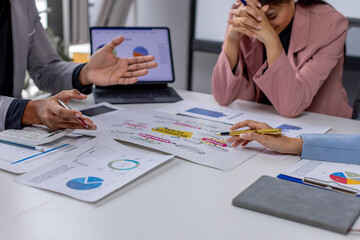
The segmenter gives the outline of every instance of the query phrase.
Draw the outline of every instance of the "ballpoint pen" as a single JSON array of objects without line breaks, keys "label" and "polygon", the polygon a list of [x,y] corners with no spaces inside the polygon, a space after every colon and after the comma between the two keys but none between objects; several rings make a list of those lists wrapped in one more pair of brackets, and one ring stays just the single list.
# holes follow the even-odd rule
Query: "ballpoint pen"
[{"label": "ballpoint pen", "polygon": [[[71,110],[71,108],[66,104],[60,100],[58,98],[58,102],[65,108],[69,110]],[[85,121],[79,118],[77,118],[75,119],[81,123],[81,124],[87,128],[89,128],[89,127],[85,122]]]},{"label": "ballpoint pen", "polygon": [[247,6],[247,4],[246,0],[241,0],[242,4],[245,6]]},{"label": "ballpoint pen", "polygon": [[280,134],[282,133],[281,129],[258,129],[256,130],[244,130],[236,131],[224,132],[216,133],[216,135],[220,135],[222,136],[224,135],[237,136],[243,133],[256,132],[254,133],[265,134],[270,134],[275,135]]}]

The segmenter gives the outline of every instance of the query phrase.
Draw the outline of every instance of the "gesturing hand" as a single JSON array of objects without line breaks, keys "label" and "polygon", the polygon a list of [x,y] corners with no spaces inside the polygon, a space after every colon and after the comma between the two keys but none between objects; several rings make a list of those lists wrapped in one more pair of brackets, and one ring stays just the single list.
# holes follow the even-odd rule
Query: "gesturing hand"
[{"label": "gesturing hand", "polygon": [[157,62],[152,62],[155,58],[149,55],[147,56],[128,58],[120,58],[114,55],[113,52],[114,48],[119,45],[124,41],[124,37],[121,36],[114,39],[96,52],[91,56],[89,63],[84,66],[80,73],[79,82],[83,85],[91,84],[91,83],[102,86],[121,84],[132,84],[136,82],[138,77],[146,75],[148,73],[148,69],[157,67]]},{"label": "gesturing hand", "polygon": [[[262,145],[272,150],[280,153],[295,154],[301,154],[302,146],[302,138],[290,138],[283,135],[282,134],[278,135],[265,135],[251,132],[249,133],[245,133],[238,136],[234,136],[227,139],[228,142],[233,142],[233,147],[237,147],[241,144],[242,146],[246,146],[249,142],[254,140],[258,142]],[[251,129],[271,129],[271,127],[265,123],[253,121],[254,120],[244,120],[246,121],[239,122],[233,125],[229,130],[235,130],[239,128],[245,127],[249,127]]]},{"label": "gesturing hand", "polygon": [[81,100],[86,98],[86,95],[82,94],[77,90],[70,90],[66,91],[63,91],[58,94],[51,97],[45,100],[30,101],[26,106],[22,119],[22,123],[27,125],[34,124],[38,124],[45,125],[53,130],[60,129],[87,129],[75,118],[80,118],[85,121],[91,130],[97,129],[95,124],[87,117],[83,117],[81,112],[76,110],[68,110],[59,104],[58,99],[59,99],[67,104],[70,99],[77,99]]}]

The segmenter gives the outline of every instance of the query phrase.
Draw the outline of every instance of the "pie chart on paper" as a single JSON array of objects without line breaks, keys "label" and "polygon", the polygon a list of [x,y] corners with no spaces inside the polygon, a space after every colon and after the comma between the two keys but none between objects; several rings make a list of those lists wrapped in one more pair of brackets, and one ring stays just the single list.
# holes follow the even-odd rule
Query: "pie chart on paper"
[{"label": "pie chart on paper", "polygon": [[139,57],[149,55],[149,53],[147,49],[143,47],[139,46],[135,48],[133,52],[133,56],[135,57]]},{"label": "pie chart on paper", "polygon": [[66,185],[68,187],[75,190],[89,190],[94,189],[101,186],[104,180],[100,178],[90,176],[86,178],[85,177],[73,179],[67,182]]},{"label": "pie chart on paper", "polygon": [[339,183],[352,185],[356,185],[360,184],[360,174],[351,172],[343,171],[345,172],[337,172],[330,174],[330,176],[329,177],[334,181]]}]

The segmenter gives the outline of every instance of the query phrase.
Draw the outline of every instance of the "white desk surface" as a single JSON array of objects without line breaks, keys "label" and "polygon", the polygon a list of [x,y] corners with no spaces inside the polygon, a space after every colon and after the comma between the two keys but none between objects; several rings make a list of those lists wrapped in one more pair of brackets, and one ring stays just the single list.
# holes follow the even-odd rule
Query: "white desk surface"
[{"label": "white desk surface", "polygon": [[[285,160],[276,160],[272,158],[256,155],[230,172],[226,172],[198,165],[178,158],[174,159],[94,204],[86,203],[58,194],[21,185],[13,182],[15,175],[4,171],[0,171],[0,240],[83,239],[90,240],[107,239],[140,239],[168,240],[201,239],[207,240],[234,239],[352,239],[359,239],[360,234],[354,233],[345,236],[302,224],[231,206],[231,202],[234,197],[262,175],[275,176],[296,162],[300,157],[293,156]],[[308,124],[329,125],[333,127],[330,133],[360,133],[360,121],[346,119],[311,113],[305,113],[295,120]],[[272,107],[251,102],[239,101],[229,107],[260,113],[266,116],[278,116]],[[184,98],[207,104],[216,104],[215,100],[209,95],[178,90],[179,94]],[[141,104],[139,105],[122,105],[127,108],[140,108],[154,109],[164,106],[164,104]],[[93,100],[91,95],[84,103],[74,102],[72,106],[81,106],[93,104]],[[360,220],[353,227],[360,228]]]}]

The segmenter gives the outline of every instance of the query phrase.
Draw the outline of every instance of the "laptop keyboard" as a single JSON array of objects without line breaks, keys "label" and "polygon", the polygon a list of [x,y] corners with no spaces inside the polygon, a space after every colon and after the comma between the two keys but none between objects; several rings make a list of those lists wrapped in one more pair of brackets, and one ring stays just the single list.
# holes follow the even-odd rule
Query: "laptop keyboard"
[{"label": "laptop keyboard", "polygon": [[168,87],[166,88],[157,88],[151,89],[153,88],[123,89],[118,89],[113,91],[95,92],[95,98],[96,102],[105,101],[112,103],[133,103],[156,102],[174,102],[182,100],[172,88]]},{"label": "laptop keyboard", "polygon": [[173,92],[171,89],[167,88],[162,89],[123,89],[117,90],[113,92],[101,93],[98,94],[99,97],[106,97],[117,98],[115,97],[124,98],[144,98],[142,97],[149,98],[164,97],[168,97],[172,96]]}]

